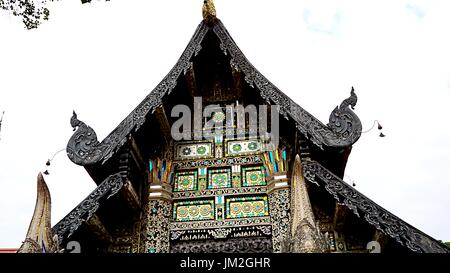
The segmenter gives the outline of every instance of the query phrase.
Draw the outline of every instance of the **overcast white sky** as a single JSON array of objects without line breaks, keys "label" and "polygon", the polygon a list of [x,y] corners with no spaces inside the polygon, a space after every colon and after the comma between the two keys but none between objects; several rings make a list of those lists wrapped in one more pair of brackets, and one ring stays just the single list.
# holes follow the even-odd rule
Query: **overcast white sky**
[{"label": "overcast white sky", "polygon": [[[375,130],[362,136],[353,148],[346,172],[346,179],[355,182],[358,190],[399,217],[437,239],[450,241],[449,215],[450,109],[450,1],[435,1],[387,0],[383,1],[215,0],[217,14],[248,58],[265,76],[304,108],[326,124],[334,107],[349,95],[350,88],[354,86],[359,99],[356,109],[366,131],[375,119],[381,120],[387,138],[379,138]],[[27,31],[18,19],[0,10],[0,111],[6,110],[0,136],[0,247],[18,247],[25,236],[35,205],[37,172],[45,170],[45,162],[57,151],[64,148],[73,132],[69,122],[73,108],[77,111],[79,118],[94,128],[100,140],[110,133],[159,82],[176,62],[201,20],[202,0],[182,0],[160,1],[128,0],[94,1],[90,5],[67,0],[50,4],[50,19],[35,30]],[[53,226],[94,189],[95,185],[83,168],[72,163],[63,152],[55,157],[46,177],[52,196],[52,222]]]}]

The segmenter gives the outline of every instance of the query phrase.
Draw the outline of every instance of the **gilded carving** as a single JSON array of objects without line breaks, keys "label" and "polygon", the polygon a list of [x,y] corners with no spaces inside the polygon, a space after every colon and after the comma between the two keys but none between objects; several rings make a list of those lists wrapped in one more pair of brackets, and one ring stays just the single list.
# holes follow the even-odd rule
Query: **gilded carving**
[{"label": "gilded carving", "polygon": [[26,237],[17,252],[20,253],[32,253],[59,252],[58,236],[53,234],[51,227],[51,198],[49,190],[45,181],[41,173],[39,173],[37,180],[37,195],[35,208]]},{"label": "gilded carving", "polygon": [[289,189],[282,189],[272,192],[269,196],[269,203],[270,215],[272,226],[272,238],[273,252],[285,252],[284,246],[285,242],[289,235],[290,229],[290,198]]},{"label": "gilded carving", "polygon": [[298,154],[295,159],[293,169],[291,181],[291,227],[289,247],[289,252],[300,253],[305,253],[326,252],[328,248],[326,241],[323,235],[320,231],[319,226],[316,222],[309,198],[309,197],[302,171],[302,165]]},{"label": "gilded carving", "polygon": [[268,253],[272,252],[272,241],[268,238],[257,238],[235,239],[229,239],[224,241],[220,240],[210,240],[198,242],[182,242],[175,244],[171,246],[171,252],[174,253]]},{"label": "gilded carving", "polygon": [[148,205],[149,207],[148,212],[149,214],[147,222],[146,239],[145,246],[146,244],[146,252],[153,253],[165,253],[169,252],[169,225],[171,213],[171,203],[165,200],[150,200]]}]

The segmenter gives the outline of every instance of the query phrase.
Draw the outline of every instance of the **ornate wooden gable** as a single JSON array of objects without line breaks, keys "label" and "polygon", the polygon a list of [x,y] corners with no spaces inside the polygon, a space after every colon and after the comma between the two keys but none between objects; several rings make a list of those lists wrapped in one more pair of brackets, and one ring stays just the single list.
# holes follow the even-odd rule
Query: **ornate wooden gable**
[{"label": "ornate wooden gable", "polygon": [[[244,56],[220,20],[215,17],[210,1],[205,1],[204,18],[175,66],[155,88],[104,140],[99,141],[94,130],[73,114],[71,124],[75,131],[67,145],[67,156],[76,164],[84,166],[98,186],[88,197],[52,228],[62,246],[70,240],[80,241],[86,252],[110,251],[133,252],[327,252],[366,251],[367,243],[374,240],[382,242],[382,248],[388,251],[449,252],[443,245],[382,208],[347,184],[342,179],[347,159],[352,147],[361,135],[362,123],[353,111],[358,99],[352,87],[349,97],[333,110],[326,125],[307,112],[266,79]],[[281,117],[279,122],[280,140],[278,147],[267,149],[264,138],[251,131],[244,131],[191,140],[174,140],[171,135],[171,128],[177,120],[168,115],[176,105],[183,104],[196,108],[195,99],[200,96],[208,103],[214,103],[224,110],[228,104],[277,106]],[[217,112],[211,117],[217,121],[224,118],[227,110]],[[239,121],[233,114],[231,126],[223,128],[225,133]],[[200,130],[204,132],[206,120],[200,124]]]}]

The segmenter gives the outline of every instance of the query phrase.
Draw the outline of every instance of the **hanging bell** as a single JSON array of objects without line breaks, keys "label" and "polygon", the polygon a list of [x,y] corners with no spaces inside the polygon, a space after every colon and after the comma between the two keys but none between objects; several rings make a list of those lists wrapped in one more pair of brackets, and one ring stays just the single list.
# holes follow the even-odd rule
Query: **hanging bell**
[{"label": "hanging bell", "polygon": [[383,128],[381,124],[378,122],[378,130],[381,130]]}]

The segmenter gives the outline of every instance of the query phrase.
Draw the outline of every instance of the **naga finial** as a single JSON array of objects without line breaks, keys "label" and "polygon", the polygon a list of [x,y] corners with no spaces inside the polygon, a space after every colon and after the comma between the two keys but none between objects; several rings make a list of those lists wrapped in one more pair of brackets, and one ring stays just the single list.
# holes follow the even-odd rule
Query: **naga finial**
[{"label": "naga finial", "polygon": [[360,137],[362,130],[362,126],[360,121],[356,114],[351,110],[355,108],[358,99],[355,92],[353,86],[350,93],[350,97],[342,101],[342,103],[334,109],[330,115],[329,120],[328,126],[337,136],[337,138],[331,139],[331,146],[345,146],[352,145]]},{"label": "naga finial", "polygon": [[204,21],[208,24],[212,24],[215,22],[216,18],[216,12],[213,0],[204,0],[202,11]]},{"label": "naga finial", "polygon": [[79,165],[85,165],[94,164],[98,161],[103,157],[103,150],[99,148],[100,144],[98,140],[95,132],[93,129],[77,118],[77,115],[74,110],[71,118],[70,123],[73,128],[74,133],[70,139],[68,143],[66,148],[67,154],[71,161]]},{"label": "naga finial", "polygon": [[340,106],[341,110],[342,110],[347,107],[351,107],[353,110],[356,105],[357,101],[357,97],[354,90],[354,89],[353,85],[350,93],[351,93],[350,97],[346,99],[342,102]]},{"label": "naga finial", "polygon": [[75,111],[73,111],[73,114],[71,118],[70,123],[73,128],[74,132],[76,129],[76,127],[80,125],[80,121],[77,119],[77,115]]}]

